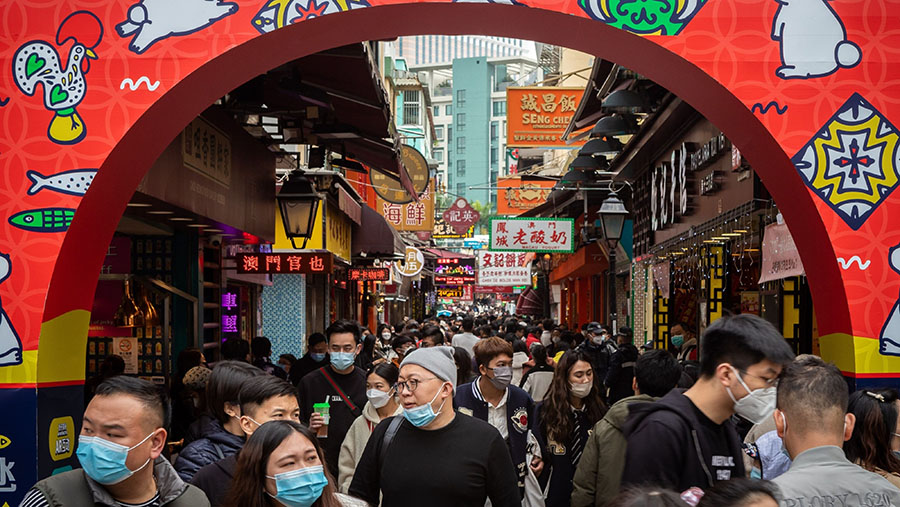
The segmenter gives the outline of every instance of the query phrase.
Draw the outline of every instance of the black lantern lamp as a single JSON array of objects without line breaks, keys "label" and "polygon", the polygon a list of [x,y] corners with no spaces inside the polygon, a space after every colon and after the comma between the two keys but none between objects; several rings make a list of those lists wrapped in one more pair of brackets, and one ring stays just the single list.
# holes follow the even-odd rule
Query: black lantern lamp
[{"label": "black lantern lamp", "polygon": [[611,250],[615,248],[621,238],[623,232],[625,220],[628,214],[629,214],[622,200],[620,200],[615,192],[611,192],[608,197],[604,200],[598,212],[602,226],[603,231],[603,235]]},{"label": "black lantern lamp", "polygon": [[600,162],[592,156],[588,155],[579,154],[570,165],[570,169],[582,171],[592,171],[600,169]]},{"label": "black lantern lamp", "polygon": [[579,155],[590,155],[595,156],[599,155],[606,156],[614,156],[620,152],[621,152],[624,146],[619,140],[610,137],[592,139],[583,146],[579,152]]},{"label": "black lantern lamp", "polygon": [[545,273],[550,273],[552,265],[551,262],[551,256],[549,253],[545,253],[544,255],[540,257],[540,264],[541,270]]},{"label": "black lantern lamp", "polygon": [[317,213],[319,197],[312,182],[300,171],[293,171],[276,197],[281,213],[284,229],[294,248],[298,248],[295,242],[296,239],[303,239],[303,244],[300,248],[305,248],[306,243],[311,236]]},{"label": "black lantern lamp", "polygon": [[649,113],[651,109],[645,98],[635,91],[626,89],[622,89],[613,92],[602,101],[601,110],[611,113],[627,113],[631,114],[644,113]]},{"label": "black lantern lamp", "polygon": [[591,130],[590,137],[595,138],[610,136],[619,136],[635,134],[638,130],[637,123],[633,115],[627,114],[615,114],[601,118]]}]

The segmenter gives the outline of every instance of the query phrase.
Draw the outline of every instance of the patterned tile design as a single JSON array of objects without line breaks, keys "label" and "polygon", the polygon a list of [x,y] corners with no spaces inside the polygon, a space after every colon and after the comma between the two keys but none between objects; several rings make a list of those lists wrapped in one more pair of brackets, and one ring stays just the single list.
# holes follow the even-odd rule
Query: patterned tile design
[{"label": "patterned tile design", "polygon": [[274,275],[272,287],[263,287],[262,294],[262,334],[269,338],[272,344],[272,359],[274,363],[281,354],[289,353],[301,358],[305,345],[305,332],[306,284],[305,275]]}]

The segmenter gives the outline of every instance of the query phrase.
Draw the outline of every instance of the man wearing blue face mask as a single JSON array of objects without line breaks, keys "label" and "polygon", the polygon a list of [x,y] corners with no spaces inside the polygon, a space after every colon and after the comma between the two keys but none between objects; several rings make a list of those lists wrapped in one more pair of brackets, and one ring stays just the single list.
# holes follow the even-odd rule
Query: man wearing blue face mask
[{"label": "man wearing blue face mask", "polygon": [[510,455],[503,438],[495,428],[481,420],[454,412],[452,406],[457,372],[450,347],[431,347],[412,351],[402,361],[397,390],[403,409],[403,415],[386,419],[379,424],[368,441],[349,488],[350,495],[364,500],[373,505],[379,505],[379,492],[383,495],[380,505],[384,507],[423,505],[437,507],[479,506],[489,499],[494,507],[517,507],[521,505],[516,476]]},{"label": "man wearing blue face mask", "polygon": [[40,481],[28,492],[20,505],[24,507],[49,507],[83,505],[99,505],[117,507],[125,505],[138,505],[148,507],[208,507],[209,503],[205,495],[198,489],[183,482],[163,454],[166,441],[166,402],[157,387],[150,382],[130,377],[120,376],[106,380],[98,386],[95,396],[86,408],[76,453],[83,468],[62,473]]},{"label": "man wearing blue face mask", "polygon": [[[327,466],[332,475],[337,478],[340,449],[342,443],[354,420],[361,414],[367,400],[366,393],[366,372],[355,366],[355,360],[361,349],[361,331],[358,323],[348,320],[338,320],[330,325],[325,332],[330,363],[302,377],[298,387],[301,406],[301,420],[307,422],[310,429],[317,433],[320,444],[324,449]],[[328,415],[318,412],[313,405],[319,405],[328,403]]]},{"label": "man wearing blue face mask", "polygon": [[774,410],[777,380],[783,368],[793,360],[794,354],[780,333],[768,322],[757,316],[745,314],[718,319],[708,328],[701,341],[700,379],[687,391],[675,389],[655,403],[631,405],[624,429],[627,442],[625,466],[622,477],[622,486],[652,484],[680,491],[695,487],[706,489],[719,482],[744,475],[741,442],[730,418],[734,413],[755,424],[771,417]]}]

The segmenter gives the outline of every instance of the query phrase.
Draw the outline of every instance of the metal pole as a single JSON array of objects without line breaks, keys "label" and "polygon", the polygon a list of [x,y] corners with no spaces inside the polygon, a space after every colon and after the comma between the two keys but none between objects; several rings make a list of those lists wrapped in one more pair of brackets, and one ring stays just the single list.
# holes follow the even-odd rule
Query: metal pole
[{"label": "metal pole", "polygon": [[611,329],[613,333],[617,332],[617,321],[616,286],[616,275],[615,271],[616,267],[616,247],[611,247],[609,251],[609,285],[608,289],[609,293],[609,320]]},{"label": "metal pole", "polygon": [[551,292],[550,287],[549,272],[544,270],[543,283],[544,287],[543,302],[543,318],[551,318],[551,307],[550,300]]}]

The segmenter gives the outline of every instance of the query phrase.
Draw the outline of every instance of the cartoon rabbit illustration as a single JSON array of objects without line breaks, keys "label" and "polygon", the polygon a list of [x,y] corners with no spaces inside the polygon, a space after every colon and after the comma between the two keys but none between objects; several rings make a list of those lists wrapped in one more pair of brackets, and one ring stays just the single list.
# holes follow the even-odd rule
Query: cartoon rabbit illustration
[{"label": "cartoon rabbit illustration", "polygon": [[772,39],[780,42],[780,52],[782,64],[776,71],[776,75],[783,79],[806,79],[827,76],[841,68],[850,68],[856,66],[861,60],[862,54],[859,46],[848,40],[846,30],[840,18],[828,2],[831,0],[775,0],[779,5],[773,21]]},{"label": "cartoon rabbit illustration", "polygon": [[[22,363],[22,346],[19,338],[0,302],[0,367],[5,366],[17,365]],[[9,277],[11,270],[11,263],[9,255],[0,253],[0,284]]]}]

